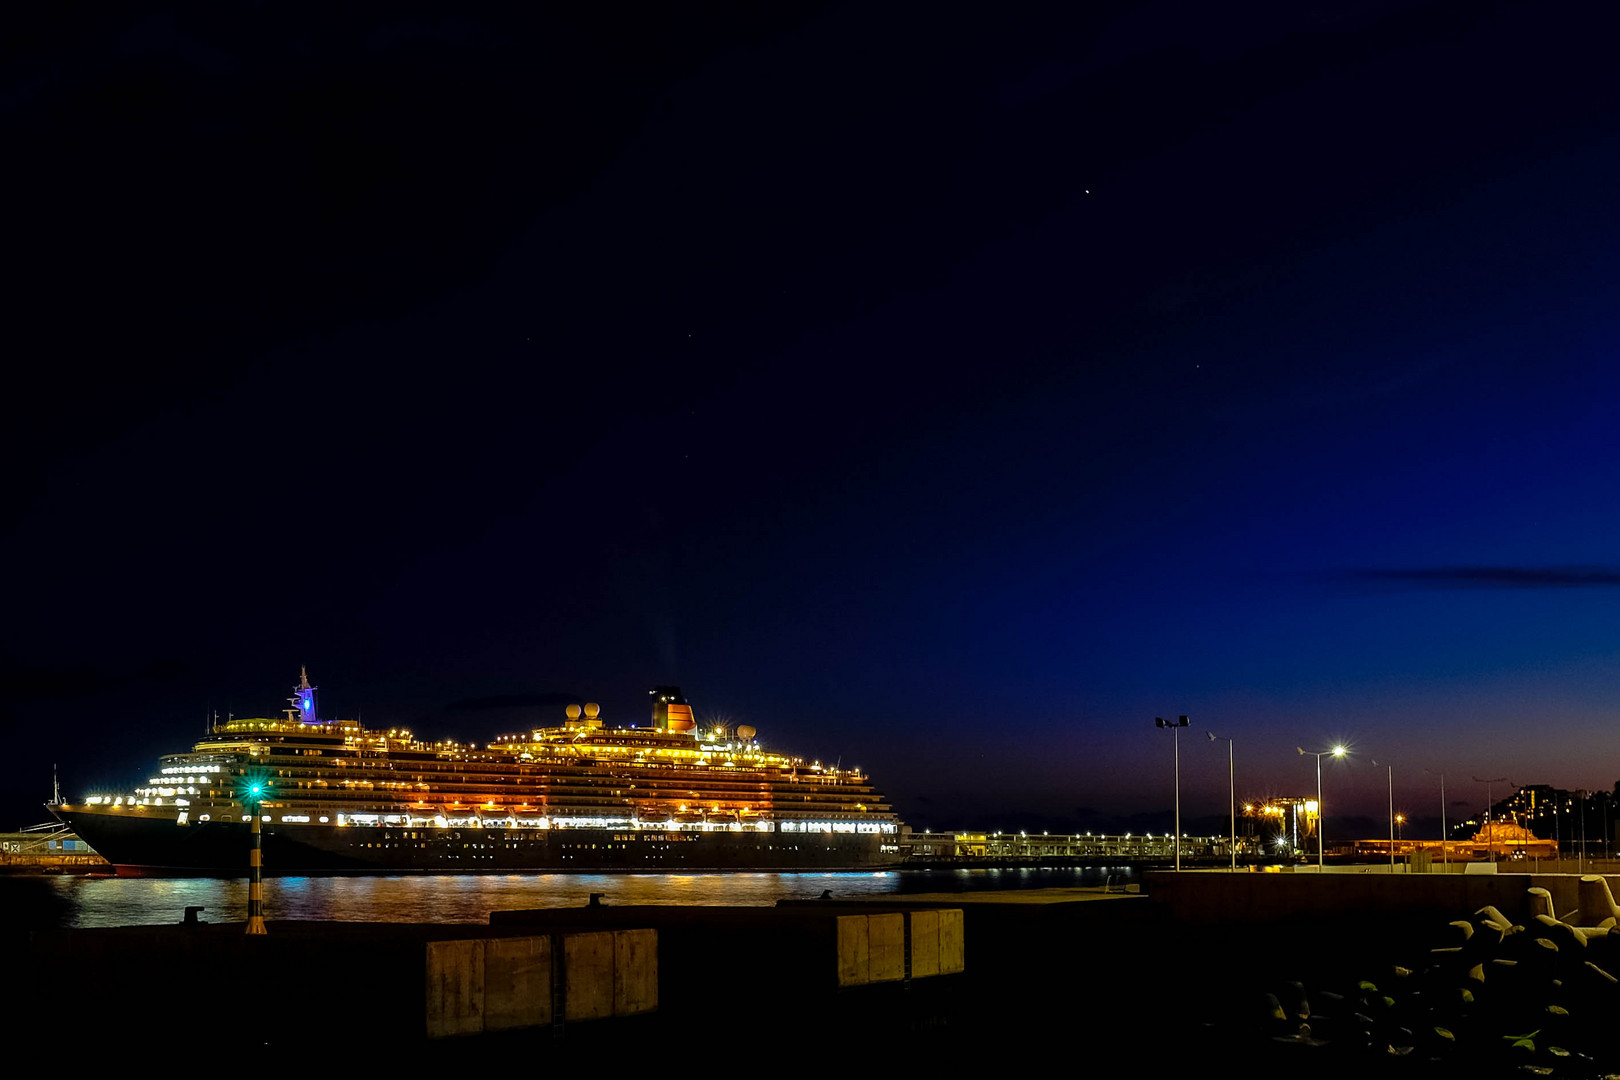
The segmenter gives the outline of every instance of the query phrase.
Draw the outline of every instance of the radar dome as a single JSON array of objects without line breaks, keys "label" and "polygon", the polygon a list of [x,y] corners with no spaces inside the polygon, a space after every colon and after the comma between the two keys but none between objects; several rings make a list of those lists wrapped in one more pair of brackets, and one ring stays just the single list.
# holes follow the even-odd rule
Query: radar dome
[{"label": "radar dome", "polygon": [[576,704],[571,704],[566,707],[565,712],[566,717],[570,720],[576,720],[580,718],[581,712],[580,706]]},{"label": "radar dome", "polygon": [[738,738],[744,741],[748,741],[753,739],[757,733],[755,728],[749,725],[739,725],[736,729],[736,734]]},{"label": "radar dome", "polygon": [[584,714],[587,719],[595,719],[599,716],[600,710],[599,704],[595,703],[586,703],[584,706]]}]

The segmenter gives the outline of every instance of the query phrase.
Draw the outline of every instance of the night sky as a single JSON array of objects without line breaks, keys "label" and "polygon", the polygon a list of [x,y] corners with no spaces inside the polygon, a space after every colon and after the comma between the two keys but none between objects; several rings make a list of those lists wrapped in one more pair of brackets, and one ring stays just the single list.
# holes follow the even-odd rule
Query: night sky
[{"label": "night sky", "polygon": [[55,762],[67,796],[129,785],[202,734],[207,714],[274,715],[305,664],[329,714],[474,740],[560,718],[563,701],[598,700],[610,721],[644,721],[651,685],[679,683],[700,715],[754,724],[770,746],[866,769],[915,827],[1094,822],[1169,809],[1172,747],[1153,716],[1192,715],[1182,746],[1184,812],[1225,813],[1226,755],[1205,730],[1235,738],[1238,794],[1314,792],[1311,751],[1348,739],[1357,758],[1327,771],[1329,810],[1381,815],[1392,761],[1398,810],[1438,817],[1440,769],[1452,800],[1478,808],[1485,777],[1607,790],[1620,775],[1620,322],[1620,100],[1611,24],[1595,5],[1296,3],[1209,4],[961,5],[252,5],[95,9],[42,4],[7,13],[0,103],[6,158],[3,606],[0,827],[41,820]]}]

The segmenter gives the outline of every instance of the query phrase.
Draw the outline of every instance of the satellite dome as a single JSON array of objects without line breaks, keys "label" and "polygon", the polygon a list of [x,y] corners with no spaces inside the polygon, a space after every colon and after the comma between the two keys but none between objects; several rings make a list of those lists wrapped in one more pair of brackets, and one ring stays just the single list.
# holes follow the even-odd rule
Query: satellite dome
[{"label": "satellite dome", "polygon": [[581,707],[576,704],[571,704],[566,707],[565,711],[566,717],[570,720],[576,720],[580,718],[581,712]]},{"label": "satellite dome", "polygon": [[599,716],[600,710],[599,704],[595,703],[586,703],[584,706],[584,714],[587,719],[595,719]]},{"label": "satellite dome", "polygon": [[739,725],[736,729],[736,734],[738,738],[744,741],[748,741],[753,739],[757,733],[755,728],[749,725]]}]

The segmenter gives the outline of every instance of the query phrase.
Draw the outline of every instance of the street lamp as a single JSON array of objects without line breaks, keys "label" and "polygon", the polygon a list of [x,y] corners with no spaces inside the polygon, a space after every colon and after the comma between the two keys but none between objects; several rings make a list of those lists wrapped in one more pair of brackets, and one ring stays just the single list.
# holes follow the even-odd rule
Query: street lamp
[{"label": "street lamp", "polygon": [[1175,837],[1174,846],[1176,872],[1181,869],[1180,825],[1179,808],[1179,729],[1189,725],[1189,716],[1181,715],[1174,721],[1168,721],[1160,717],[1155,717],[1155,725],[1161,729],[1169,728],[1172,732],[1175,749],[1174,753],[1175,765],[1174,828]]},{"label": "street lamp", "polygon": [[1211,732],[1205,732],[1211,741],[1227,741],[1229,751],[1229,795],[1231,814],[1231,845],[1230,849],[1231,863],[1231,869],[1235,872],[1236,844],[1236,830],[1234,749],[1231,737],[1218,736]]},{"label": "street lamp", "polygon": [[1425,772],[1439,777],[1442,813],[1442,835],[1441,833],[1443,865],[1449,865],[1446,813],[1446,804],[1444,784],[1444,772],[1426,768]]},{"label": "street lamp", "polygon": [[262,863],[261,830],[262,802],[265,796],[265,784],[255,781],[248,785],[249,805],[251,809],[251,837],[248,917],[245,932],[249,935],[266,935],[262,903]]},{"label": "street lamp", "polygon": [[[1395,825],[1395,817],[1393,809],[1393,794],[1392,765],[1386,761],[1385,766],[1387,771],[1388,791],[1389,829],[1390,853],[1390,865],[1392,874],[1395,864],[1394,855]],[[1379,763],[1372,759],[1371,764],[1376,767]]]},{"label": "street lamp", "polygon": [[1344,746],[1338,745],[1328,750],[1319,752],[1308,752],[1296,746],[1298,753],[1303,756],[1312,756],[1316,758],[1318,833],[1318,862],[1319,872],[1324,869],[1324,850],[1325,808],[1322,796],[1321,769],[1321,760],[1322,756],[1342,757],[1348,752]]},{"label": "street lamp", "polygon": [[1506,782],[1512,786],[1512,782],[1505,777],[1493,778],[1489,779],[1474,777],[1475,781],[1485,784],[1487,789],[1487,803],[1485,817],[1485,830],[1489,841],[1493,864],[1498,861],[1497,843],[1494,838],[1494,831],[1492,827],[1493,820],[1491,812],[1494,805],[1491,800],[1491,785]]}]

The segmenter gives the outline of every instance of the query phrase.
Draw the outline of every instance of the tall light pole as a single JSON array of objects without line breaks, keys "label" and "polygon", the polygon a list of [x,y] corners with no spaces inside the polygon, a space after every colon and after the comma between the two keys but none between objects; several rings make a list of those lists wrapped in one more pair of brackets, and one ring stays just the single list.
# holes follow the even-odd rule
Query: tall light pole
[{"label": "tall light pole", "polygon": [[1339,745],[1328,750],[1319,752],[1308,752],[1297,746],[1298,753],[1303,756],[1314,756],[1316,760],[1318,830],[1318,862],[1319,872],[1324,870],[1324,853],[1325,807],[1322,796],[1321,767],[1321,758],[1325,756],[1342,757],[1347,752],[1345,746]]},{"label": "tall light pole", "polygon": [[[1512,784],[1506,777],[1492,778],[1484,778],[1472,777],[1475,781],[1485,784],[1487,789],[1486,824],[1486,833],[1488,837],[1494,837],[1494,831],[1491,827],[1493,820],[1491,813],[1493,805],[1491,798],[1491,788],[1493,784],[1506,782]],[[1497,842],[1493,839],[1490,843],[1490,849],[1492,853],[1492,863],[1497,862]]]},{"label": "tall light pole", "polygon": [[1160,717],[1155,717],[1156,726],[1160,728],[1168,728],[1172,731],[1174,746],[1175,772],[1174,833],[1175,871],[1181,870],[1181,857],[1179,803],[1179,729],[1189,725],[1189,717],[1181,714],[1176,721],[1168,721]]},{"label": "tall light pole", "polygon": [[1230,737],[1218,736],[1212,732],[1205,732],[1211,741],[1227,741],[1229,751],[1229,795],[1231,815],[1231,844],[1230,848],[1231,868],[1235,872],[1236,845],[1235,780],[1234,750],[1233,741]]},{"label": "tall light pole", "polygon": [[1425,769],[1427,773],[1438,776],[1440,781],[1440,790],[1442,814],[1442,849],[1443,865],[1449,865],[1446,811],[1446,804],[1444,784],[1444,772],[1430,769]]},{"label": "tall light pole", "polygon": [[263,792],[261,783],[252,783],[249,788],[249,805],[251,809],[251,837],[248,917],[245,932],[249,935],[265,935],[267,931],[263,917],[262,896],[262,868],[261,823]]},{"label": "tall light pole", "polygon": [[1581,801],[1581,822],[1580,845],[1578,852],[1578,860],[1577,869],[1578,875],[1584,875],[1584,857],[1586,845],[1586,825],[1587,807],[1586,803],[1587,793],[1586,789],[1580,789],[1577,793]]},{"label": "tall light pole", "polygon": [[[1387,771],[1388,787],[1388,807],[1389,819],[1390,867],[1393,874],[1395,862],[1394,855],[1395,827],[1395,817],[1393,807],[1393,794],[1392,765],[1386,761],[1385,766]],[[1372,759],[1371,764],[1376,767],[1379,763]]]}]

